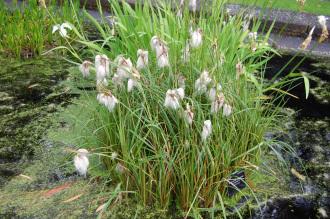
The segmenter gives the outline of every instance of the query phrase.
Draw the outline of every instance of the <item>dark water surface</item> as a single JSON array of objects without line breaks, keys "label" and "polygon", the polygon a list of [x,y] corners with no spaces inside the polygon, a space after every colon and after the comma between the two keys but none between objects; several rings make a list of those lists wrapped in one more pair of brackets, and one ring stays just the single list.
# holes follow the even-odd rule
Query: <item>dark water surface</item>
[{"label": "dark water surface", "polygon": [[[330,63],[319,63],[314,60],[307,59],[303,61],[295,72],[306,72],[310,80],[310,93],[308,99],[305,98],[305,87],[302,79],[293,84],[290,93],[299,98],[286,98],[285,106],[292,116],[292,121],[283,122],[284,133],[278,133],[275,137],[291,145],[296,153],[296,157],[284,152],[283,155],[288,163],[290,168],[293,168],[307,177],[305,183],[290,173],[287,181],[287,185],[282,188],[291,193],[285,195],[280,193],[276,196],[271,198],[263,205],[261,210],[257,210],[254,218],[279,218],[287,219],[314,218],[328,218],[330,215],[330,116]],[[274,59],[269,63],[268,76],[275,75],[284,64],[293,57],[285,56],[280,59]],[[302,58],[298,57],[283,71],[282,76],[290,72]]]}]

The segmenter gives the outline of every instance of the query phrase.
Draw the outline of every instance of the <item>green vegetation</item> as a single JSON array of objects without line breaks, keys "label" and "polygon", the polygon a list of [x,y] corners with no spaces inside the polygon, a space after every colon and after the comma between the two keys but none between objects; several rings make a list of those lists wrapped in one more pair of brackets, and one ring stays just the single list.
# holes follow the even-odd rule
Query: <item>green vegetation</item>
[{"label": "green vegetation", "polygon": [[44,51],[54,46],[58,42],[63,41],[59,35],[60,34],[52,34],[52,29],[55,24],[61,24],[64,22],[76,23],[73,22],[78,20],[79,16],[73,16],[73,9],[79,7],[79,2],[73,4],[68,1],[63,1],[63,4],[61,8],[57,8],[55,1],[50,1],[46,8],[38,6],[37,1],[31,0],[25,1],[20,6],[17,2],[13,1],[13,7],[9,9],[4,1],[0,1],[0,53],[6,56],[23,57],[27,57],[39,55]]},{"label": "green vegetation", "polygon": [[[73,86],[84,87],[94,87],[97,78],[97,91],[86,91],[75,103],[82,111],[69,115],[73,131],[80,135],[72,138],[70,143],[92,151],[92,156],[100,156],[111,183],[120,186],[121,191],[132,195],[146,206],[152,205],[162,209],[177,208],[186,216],[200,217],[203,212],[212,215],[217,212],[226,217],[226,206],[233,202],[226,194],[234,171],[244,170],[248,180],[258,168],[260,155],[274,143],[264,138],[265,131],[276,129],[279,120],[278,108],[271,103],[279,96],[275,92],[282,91],[277,87],[296,79],[267,84],[264,79],[264,73],[267,62],[275,52],[267,44],[269,32],[262,36],[252,34],[259,28],[260,22],[249,20],[241,15],[231,17],[226,14],[224,5],[216,2],[198,15],[188,13],[187,7],[183,7],[182,19],[165,4],[153,9],[148,1],[143,5],[137,4],[134,11],[127,3],[120,4],[116,1],[111,1],[114,22],[111,29],[105,21],[98,22],[85,11],[85,14],[99,31],[102,38],[91,42],[78,28],[72,28],[77,38],[76,42],[85,46],[84,55],[96,59],[95,68],[96,76],[85,80],[76,69],[75,77],[81,78]],[[136,54],[139,49],[149,50],[149,63],[146,68],[138,70],[131,65],[131,59],[135,64],[138,58]],[[198,92],[199,88],[196,81],[204,70],[208,70],[211,82],[205,85],[206,93]],[[191,34],[199,28],[202,30],[202,45],[192,48]],[[75,51],[69,43],[56,49],[67,49],[81,63],[81,51]],[[185,117],[188,103],[194,116],[192,124],[187,124]],[[178,107],[167,107],[166,95],[178,100]],[[107,85],[104,77],[109,67],[111,71],[112,82]],[[126,87],[127,80],[134,80],[135,86],[130,93]],[[183,51],[187,51],[189,41],[189,60],[182,59]],[[184,98],[177,89],[172,95],[170,89],[184,88]],[[203,139],[203,135],[210,130],[207,120],[212,124],[212,132]],[[215,91],[216,101],[208,96],[211,90]],[[221,104],[218,110],[212,113],[212,105]],[[247,190],[254,196],[253,191],[246,182]],[[251,31],[247,29],[249,22],[253,23]],[[166,68],[166,58],[168,56],[170,65]],[[266,96],[266,92],[273,92],[272,97]],[[181,79],[185,77],[185,87]],[[217,89],[218,82],[223,87]],[[239,194],[243,192],[236,188]]]},{"label": "green vegetation", "polygon": [[320,15],[326,15],[330,16],[330,3],[329,1],[319,0],[307,0],[305,1],[305,5],[302,9],[296,0],[272,0],[268,1],[262,0],[229,0],[230,3],[234,3],[246,5],[254,5],[262,7],[265,6],[273,8],[303,12],[305,12]]}]

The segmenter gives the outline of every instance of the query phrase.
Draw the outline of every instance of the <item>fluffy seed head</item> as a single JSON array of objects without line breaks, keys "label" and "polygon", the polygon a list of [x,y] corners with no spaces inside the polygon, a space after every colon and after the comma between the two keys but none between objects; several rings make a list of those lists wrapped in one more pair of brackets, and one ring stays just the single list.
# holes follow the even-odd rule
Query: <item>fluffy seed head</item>
[{"label": "fluffy seed head", "polygon": [[190,44],[192,48],[195,48],[199,47],[202,43],[202,31],[199,27],[198,29],[192,32],[191,35]]},{"label": "fluffy seed head", "polygon": [[177,110],[180,106],[179,100],[180,98],[178,95],[177,89],[176,91],[175,89],[173,90],[169,89],[166,93],[165,102],[164,101],[164,106],[170,109]]},{"label": "fluffy seed head", "polygon": [[223,107],[223,115],[227,117],[231,115],[232,111],[232,107],[228,104],[224,104]]},{"label": "fluffy seed head", "polygon": [[146,68],[148,64],[148,51],[147,51],[140,49],[137,52],[138,60],[137,58],[136,68],[139,70]]},{"label": "fluffy seed head", "polygon": [[206,141],[208,139],[212,132],[212,125],[210,120],[205,120],[207,121],[204,121],[203,129],[201,135],[202,141]]}]

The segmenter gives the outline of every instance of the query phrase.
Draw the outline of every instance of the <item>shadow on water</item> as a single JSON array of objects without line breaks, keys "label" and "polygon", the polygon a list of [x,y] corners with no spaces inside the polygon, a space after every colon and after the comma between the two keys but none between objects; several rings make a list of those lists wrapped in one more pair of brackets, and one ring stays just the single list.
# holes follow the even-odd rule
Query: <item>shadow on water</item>
[{"label": "shadow on water", "polygon": [[[305,72],[309,76],[310,84],[310,91],[309,96],[306,100],[305,86],[302,78],[291,85],[283,88],[283,90],[290,89],[290,93],[298,98],[294,98],[287,96],[285,99],[285,107],[289,107],[298,111],[298,117],[307,117],[322,118],[330,115],[329,105],[330,99],[330,88],[329,84],[330,80],[330,65],[321,64],[314,60],[306,58],[299,66],[294,72]],[[283,66],[286,63],[293,57],[291,56],[274,57],[269,63],[266,75],[266,77],[270,78],[276,74]],[[299,64],[303,57],[296,57],[283,71],[280,77],[288,74]]]}]

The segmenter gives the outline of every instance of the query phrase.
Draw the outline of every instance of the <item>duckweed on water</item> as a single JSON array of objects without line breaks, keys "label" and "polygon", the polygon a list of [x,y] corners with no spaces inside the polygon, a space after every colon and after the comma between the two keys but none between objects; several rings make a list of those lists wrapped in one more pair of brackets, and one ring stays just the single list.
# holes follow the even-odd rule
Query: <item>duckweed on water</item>
[{"label": "duckweed on water", "polygon": [[46,130],[51,126],[52,120],[51,113],[56,110],[56,105],[67,100],[72,96],[64,92],[64,87],[58,84],[59,80],[65,77],[67,62],[59,61],[54,58],[28,60],[24,61],[19,61],[12,59],[7,59],[1,58],[1,62],[6,64],[0,70],[0,114],[1,118],[0,123],[0,184],[4,183],[7,179],[2,172],[8,172],[9,175],[15,175],[20,172],[22,167],[26,165],[25,161],[34,155],[36,150],[41,147],[41,140]]}]

